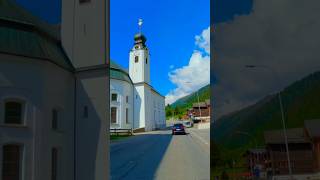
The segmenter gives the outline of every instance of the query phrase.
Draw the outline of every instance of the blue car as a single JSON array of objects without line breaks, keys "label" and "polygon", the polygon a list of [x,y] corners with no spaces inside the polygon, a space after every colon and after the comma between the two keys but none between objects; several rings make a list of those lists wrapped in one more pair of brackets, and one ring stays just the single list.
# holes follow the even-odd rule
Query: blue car
[{"label": "blue car", "polygon": [[172,130],[172,135],[180,134],[184,134],[185,135],[186,134],[184,125],[181,123],[177,123],[173,125]]}]

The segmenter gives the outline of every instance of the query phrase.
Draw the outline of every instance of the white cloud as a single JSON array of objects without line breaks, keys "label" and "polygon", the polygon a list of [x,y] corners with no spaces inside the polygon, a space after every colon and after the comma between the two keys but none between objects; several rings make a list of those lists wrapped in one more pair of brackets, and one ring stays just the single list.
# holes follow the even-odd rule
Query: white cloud
[{"label": "white cloud", "polygon": [[174,65],[170,65],[169,68],[172,69],[174,68]]},{"label": "white cloud", "polygon": [[[320,1],[316,0],[303,1],[299,0],[254,0],[253,11],[248,15],[238,16],[231,22],[216,25],[214,38],[216,59],[214,60],[213,71],[218,83],[213,86],[215,106],[215,115],[218,117],[229,112],[242,108],[247,105],[252,104],[266,95],[279,90],[293,82],[317,70],[320,70],[320,65],[319,61],[320,55],[320,35],[319,37],[320,28],[319,13]],[[245,64],[266,65],[275,71],[268,69],[244,69]]]},{"label": "white cloud", "polygon": [[210,54],[210,27],[206,28],[208,29],[203,30],[202,34],[200,35],[195,36],[195,44],[199,47],[203,49],[204,49],[207,54]]},{"label": "white cloud", "polygon": [[176,88],[170,91],[166,96],[166,104],[170,104],[182,97],[187,95],[204,86],[210,83],[210,78],[210,36],[210,29],[208,28],[203,31],[201,35],[195,37],[195,42],[199,50],[195,50],[191,56],[188,65],[173,70],[168,74],[171,82],[176,85]]}]

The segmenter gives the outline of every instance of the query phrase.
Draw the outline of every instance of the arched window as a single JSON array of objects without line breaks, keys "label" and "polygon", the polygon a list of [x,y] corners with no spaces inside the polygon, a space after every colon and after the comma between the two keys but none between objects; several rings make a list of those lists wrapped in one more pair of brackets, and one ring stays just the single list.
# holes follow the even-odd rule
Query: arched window
[{"label": "arched window", "polygon": [[5,102],[5,114],[4,123],[7,124],[23,124],[23,119],[24,105],[21,101],[9,100]]},{"label": "arched window", "polygon": [[117,122],[117,108],[115,107],[111,107],[111,122],[112,124],[116,124]]},{"label": "arched window", "polygon": [[3,146],[3,154],[2,159],[3,157],[2,164],[2,179],[5,180],[19,180],[21,175],[21,155],[22,155],[21,151],[21,147],[20,145],[16,145],[11,144]]}]

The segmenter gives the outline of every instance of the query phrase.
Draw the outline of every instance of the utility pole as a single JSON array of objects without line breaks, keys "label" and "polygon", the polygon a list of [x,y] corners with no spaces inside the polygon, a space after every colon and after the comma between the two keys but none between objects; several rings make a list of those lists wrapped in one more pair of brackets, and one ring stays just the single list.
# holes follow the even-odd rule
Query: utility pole
[{"label": "utility pole", "polygon": [[[282,101],[281,93],[280,91],[276,94],[278,94],[279,104],[281,113],[281,117],[283,129],[283,133],[285,142],[286,150],[288,165],[288,170],[290,178],[291,179],[293,179],[292,173],[292,169],[291,164],[289,150],[288,144],[288,140],[286,128],[286,125],[284,117],[284,113]],[[244,67],[249,68],[264,68],[269,70],[272,71],[272,72],[275,77],[276,81],[279,81],[278,75],[276,71],[273,69],[267,66],[248,65],[247,65]]]}]

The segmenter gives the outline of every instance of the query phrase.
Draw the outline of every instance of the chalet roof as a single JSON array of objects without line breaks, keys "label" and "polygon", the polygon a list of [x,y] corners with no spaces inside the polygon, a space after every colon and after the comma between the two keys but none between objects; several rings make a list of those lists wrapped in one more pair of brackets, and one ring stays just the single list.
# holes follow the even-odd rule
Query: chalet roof
[{"label": "chalet roof", "polygon": [[306,120],[304,121],[304,125],[310,137],[311,135],[311,138],[318,137],[320,137],[320,119],[315,119],[313,120]]},{"label": "chalet roof", "polygon": [[[280,130],[275,130],[265,131],[264,134],[265,143],[268,144],[284,144],[285,142],[283,131],[282,129]],[[308,141],[304,133],[304,129],[302,128],[294,128],[292,129],[288,129],[286,130],[288,139],[288,143],[304,143],[308,142]]]},{"label": "chalet roof", "polygon": [[15,55],[33,58],[50,61],[59,66],[72,71],[74,68],[69,59],[62,48],[61,43],[58,37],[60,36],[56,27],[42,21],[16,4],[12,1],[8,0],[0,0],[0,53]]},{"label": "chalet roof", "polygon": [[206,99],[205,102],[207,105],[210,105],[210,99]]}]

